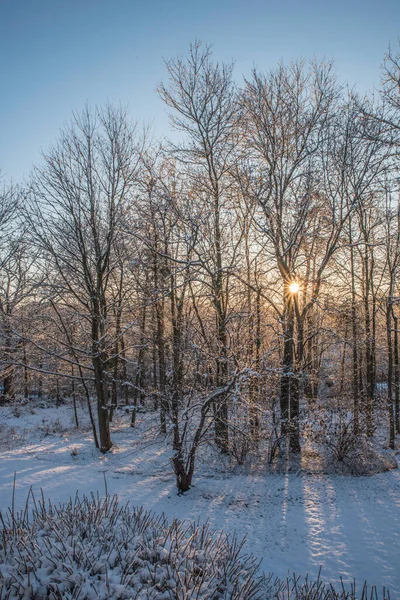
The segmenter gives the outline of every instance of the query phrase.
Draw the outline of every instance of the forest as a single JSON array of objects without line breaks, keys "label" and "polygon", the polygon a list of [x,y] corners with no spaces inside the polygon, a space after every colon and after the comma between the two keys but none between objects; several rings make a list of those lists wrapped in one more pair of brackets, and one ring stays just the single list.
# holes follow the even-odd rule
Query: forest
[{"label": "forest", "polygon": [[117,407],[129,407],[132,428],[139,410],[158,411],[160,432],[170,436],[178,490],[191,488],[197,448],[204,438],[240,463],[262,451],[271,463],[278,453],[299,454],[309,437],[325,442],[339,461],[347,460],[354,448],[373,438],[379,424],[385,429],[385,445],[394,450],[400,427],[399,291],[400,239],[399,166],[400,122],[400,54],[390,50],[384,59],[380,88],[374,97],[360,97],[337,82],[332,64],[316,60],[279,66],[265,74],[255,69],[239,86],[233,79],[233,65],[214,62],[210,47],[195,41],[186,56],[166,61],[166,77],[157,90],[169,112],[174,141],[158,143],[149,131],[132,122],[124,107],[84,108],[62,132],[27,182],[11,185],[3,181],[0,200],[1,247],[0,286],[2,402],[45,397],[87,402],[95,446],[105,453],[112,449],[112,418]]}]

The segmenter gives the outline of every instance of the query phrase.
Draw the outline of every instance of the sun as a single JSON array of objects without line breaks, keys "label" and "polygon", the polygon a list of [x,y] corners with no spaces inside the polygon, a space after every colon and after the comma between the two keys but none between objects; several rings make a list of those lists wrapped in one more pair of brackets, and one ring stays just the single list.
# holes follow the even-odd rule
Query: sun
[{"label": "sun", "polygon": [[289,286],[289,291],[293,294],[297,294],[299,291],[300,287],[298,283],[296,282],[292,282]]}]

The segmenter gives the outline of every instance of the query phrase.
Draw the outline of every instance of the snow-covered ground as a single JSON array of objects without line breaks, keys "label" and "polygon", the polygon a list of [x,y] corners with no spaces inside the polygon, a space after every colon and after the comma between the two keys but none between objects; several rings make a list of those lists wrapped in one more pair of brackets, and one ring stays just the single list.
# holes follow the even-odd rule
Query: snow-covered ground
[{"label": "snow-covered ground", "polygon": [[210,522],[211,527],[247,537],[246,549],[260,558],[262,570],[284,577],[289,573],[317,575],[320,568],[324,579],[337,583],[341,577],[348,583],[355,577],[359,585],[366,578],[370,584],[390,588],[392,600],[400,597],[400,471],[396,470],[368,477],[350,477],[334,475],[268,474],[259,469],[239,472],[220,458],[209,454],[197,467],[193,488],[186,495],[178,496],[170,460],[171,453],[168,444],[159,436],[151,415],[138,415],[138,426],[136,430],[129,428],[129,416],[121,413],[113,426],[113,440],[116,445],[113,451],[104,456],[95,450],[85,418],[83,431],[74,430],[72,409],[68,405],[58,408],[36,408],[34,415],[25,408],[17,417],[9,407],[0,407],[0,510],[4,512],[11,505],[14,471],[16,475],[15,509],[23,509],[30,486],[37,496],[42,488],[44,495],[54,502],[65,501],[76,493],[105,492],[105,481],[110,494],[117,493],[121,499],[171,517]]}]

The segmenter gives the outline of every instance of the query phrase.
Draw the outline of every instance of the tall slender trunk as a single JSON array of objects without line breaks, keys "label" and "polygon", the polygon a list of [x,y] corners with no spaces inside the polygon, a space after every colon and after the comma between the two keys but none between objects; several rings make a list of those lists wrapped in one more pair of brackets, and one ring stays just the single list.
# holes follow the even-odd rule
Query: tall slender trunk
[{"label": "tall slender trunk", "polygon": [[100,443],[100,451],[104,453],[111,449],[112,446],[110,434],[108,401],[107,386],[105,380],[105,375],[101,357],[93,357],[93,363],[95,378],[95,384],[97,400],[97,408]]},{"label": "tall slender trunk", "polygon": [[79,422],[77,409],[76,394],[75,386],[74,371],[74,365],[71,365],[71,373],[72,377],[71,382],[71,391],[73,403],[73,407],[75,424],[76,428],[79,428]]},{"label": "tall slender trunk", "polygon": [[[222,257],[220,215],[219,196],[218,186],[215,182],[216,187],[214,199],[214,235],[216,259],[216,271],[214,285],[214,301],[216,316],[217,344],[218,344],[216,366],[216,387],[223,387],[227,381],[228,369],[227,337],[226,324],[226,310],[223,286]],[[216,444],[222,453],[229,453],[229,447],[228,405],[226,396],[222,396],[214,404],[215,432],[215,440]]]},{"label": "tall slender trunk", "polygon": [[29,380],[28,375],[27,360],[26,345],[26,341],[24,337],[22,344],[23,350],[23,358],[24,366],[23,370],[24,388],[24,399],[28,401],[29,395]]},{"label": "tall slender trunk", "polygon": [[366,381],[366,400],[365,404],[366,424],[366,428],[367,436],[371,437],[373,434],[373,421],[372,414],[374,402],[375,390],[374,376],[372,339],[370,305],[370,278],[369,255],[369,251],[366,243],[364,253],[364,272],[365,280],[364,301],[365,323],[365,338],[366,336],[365,351]]},{"label": "tall slender trunk", "polygon": [[392,328],[392,297],[391,295],[387,298],[386,311],[387,346],[388,348],[388,369],[387,374],[388,380],[387,397],[387,401],[389,417],[389,447],[394,450],[395,442],[395,420],[393,400],[393,351]]},{"label": "tall slender trunk", "polygon": [[124,272],[123,263],[121,259],[120,266],[118,288],[117,296],[114,304],[115,326],[115,337],[114,354],[112,362],[112,366],[113,374],[111,388],[111,404],[109,416],[110,423],[112,421],[115,408],[118,406],[118,395],[119,373],[120,360],[121,338],[122,329],[121,324],[122,319],[123,301],[124,277]]},{"label": "tall slender trunk", "polygon": [[[160,396],[160,429],[162,433],[166,434],[166,416],[168,409],[168,404],[166,396],[166,363],[165,340],[165,304],[164,295],[166,286],[163,276],[164,269],[157,252],[154,252],[153,259],[153,266],[154,288],[156,298],[155,305],[155,341],[157,350],[158,378],[158,392]],[[157,249],[157,239],[156,241],[156,251]]]},{"label": "tall slender trunk", "polygon": [[371,330],[372,334],[371,345],[371,359],[372,369],[371,382],[372,382],[374,398],[376,397],[376,369],[377,371],[376,362],[376,337],[377,317],[376,319],[377,311],[377,299],[374,291],[372,296],[371,319]]},{"label": "tall slender trunk", "polygon": [[39,366],[38,386],[38,398],[41,399],[43,395],[43,376],[41,371],[43,368],[43,359],[40,359]]},{"label": "tall slender trunk", "polygon": [[358,340],[357,314],[356,301],[355,270],[354,254],[351,217],[349,221],[350,257],[351,279],[351,294],[352,304],[351,308],[352,322],[352,356],[353,360],[352,369],[353,408],[354,426],[354,434],[358,434],[359,430],[359,404],[360,396],[359,373]]},{"label": "tall slender trunk", "polygon": [[185,290],[183,287],[181,298],[178,298],[175,287],[175,283],[173,274],[171,274],[171,296],[170,294],[171,306],[172,336],[173,336],[172,345],[173,349],[172,364],[173,368],[172,379],[172,387],[173,397],[172,401],[175,406],[181,399],[182,394],[183,378],[182,347],[183,330],[182,332],[183,308],[184,304],[183,301]]},{"label": "tall slender trunk", "polygon": [[314,323],[313,316],[310,311],[306,320],[306,340],[304,341],[306,353],[305,362],[305,371],[304,394],[311,406],[316,401],[318,390],[318,366],[317,368],[318,361],[316,349],[317,344],[315,338],[316,338],[316,334],[314,330]]},{"label": "tall slender trunk", "polygon": [[347,312],[345,315],[345,324],[344,337],[342,355],[340,367],[340,378],[339,393],[339,397],[341,397],[343,393],[344,389],[345,370],[346,358],[347,337],[348,335],[349,318]]},{"label": "tall slender trunk", "polygon": [[121,364],[121,373],[123,389],[124,402],[127,407],[129,404],[129,387],[128,382],[127,361],[126,356],[125,339],[125,335],[121,334],[120,340],[121,352],[120,350]]},{"label": "tall slender trunk", "polygon": [[158,384],[158,367],[157,344],[156,317],[156,312],[154,304],[152,310],[152,380],[153,386],[154,410],[157,411],[159,407]]},{"label": "tall slender trunk", "polygon": [[[172,383],[171,413],[173,428],[173,445],[174,455],[173,462],[179,490],[184,491],[188,490],[191,484],[193,472],[188,471],[185,467],[183,442],[181,438],[179,415],[183,389],[182,338],[183,301],[185,292],[185,285],[182,291],[182,295],[178,299],[174,276],[171,271],[171,290],[170,301],[172,328],[172,343],[173,351],[172,362],[173,366]],[[187,431],[184,426],[183,432]]]},{"label": "tall slender trunk", "polygon": [[[226,344],[227,342],[224,311],[223,311],[220,300],[216,301],[217,327],[218,354],[216,364],[216,387],[223,387],[227,379],[228,372],[227,355],[227,351]],[[222,453],[229,453],[229,447],[228,411],[227,397],[221,395],[221,398],[214,403],[215,433],[215,438],[216,444]]]},{"label": "tall slender trunk", "polygon": [[6,332],[4,348],[5,350],[5,354],[9,363],[6,367],[4,376],[3,380],[4,392],[4,398],[6,402],[12,401],[15,399],[14,372],[15,368],[13,364],[13,353],[12,338],[8,322],[6,324]]},{"label": "tall slender trunk", "polygon": [[116,338],[114,349],[114,356],[112,360],[112,374],[110,406],[109,414],[109,418],[110,424],[113,420],[114,412],[118,404],[118,394],[119,356],[119,342]]},{"label": "tall slender trunk", "polygon": [[294,307],[293,299],[288,289],[288,284],[285,282],[284,289],[283,337],[283,350],[282,369],[280,389],[281,435],[288,435],[290,449],[295,452],[300,452],[299,425],[299,393],[298,380],[295,372],[294,355],[294,334],[295,330]]},{"label": "tall slender trunk", "polygon": [[395,422],[395,432],[400,434],[400,416],[399,405],[400,383],[400,375],[399,368],[400,370],[399,359],[399,347],[398,324],[398,318],[395,313],[393,305],[392,307],[392,315],[394,327],[394,366],[393,364],[394,372],[394,400]]},{"label": "tall slender trunk", "polygon": [[97,400],[97,408],[100,444],[100,451],[104,453],[111,449],[112,445],[111,441],[109,421],[108,394],[108,387],[107,376],[105,367],[107,360],[106,354],[103,347],[104,341],[104,336],[99,322],[101,317],[98,306],[94,313],[92,320],[92,362],[94,370],[95,385]]},{"label": "tall slender trunk", "polygon": [[147,309],[146,304],[143,302],[142,312],[140,322],[140,331],[139,348],[137,360],[137,368],[135,378],[135,387],[133,393],[133,408],[131,420],[131,427],[136,426],[136,416],[138,403],[138,399],[142,397],[143,391],[144,365],[144,361],[146,348],[145,343],[145,333]]},{"label": "tall slender trunk", "polygon": [[[302,368],[304,375],[304,396],[312,406],[316,400],[318,395],[319,365],[318,338],[316,324],[316,317],[313,313],[313,309],[309,309],[304,319],[303,332],[303,342],[300,352],[306,355]],[[316,262],[312,258],[311,252],[307,262],[305,280],[305,284],[303,292],[303,306],[308,302],[307,289],[310,281],[315,281],[316,277]]]},{"label": "tall slender trunk", "polygon": [[57,375],[56,380],[56,405],[58,408],[61,402],[60,389],[59,381],[59,378]]},{"label": "tall slender trunk", "polygon": [[259,390],[260,386],[259,379],[261,371],[261,293],[259,289],[256,296],[255,311],[255,329],[254,333],[255,341],[255,369],[258,375],[257,380],[253,378],[251,382],[250,411],[250,432],[253,440],[257,440],[259,436],[260,421],[258,407],[257,407],[259,395]]},{"label": "tall slender trunk", "polygon": [[160,299],[156,305],[156,317],[157,331],[156,335],[158,354],[158,375],[160,398],[160,425],[162,433],[166,433],[166,416],[168,409],[168,404],[166,396],[166,365],[165,342],[165,321],[164,323],[165,315],[164,299]]}]

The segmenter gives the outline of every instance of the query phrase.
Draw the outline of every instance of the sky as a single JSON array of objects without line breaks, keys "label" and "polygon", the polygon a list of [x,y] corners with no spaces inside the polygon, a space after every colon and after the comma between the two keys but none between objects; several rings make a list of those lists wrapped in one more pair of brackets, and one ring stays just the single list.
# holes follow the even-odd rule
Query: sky
[{"label": "sky", "polygon": [[239,83],[255,66],[266,73],[280,61],[319,58],[334,59],[336,73],[340,80],[364,93],[379,85],[380,67],[389,43],[396,49],[400,32],[400,0],[221,0],[11,0],[0,0],[0,168],[6,180],[22,181],[28,177],[33,164],[40,165],[41,156],[58,137],[60,129],[71,120],[72,114],[87,105],[121,104],[128,107],[133,120],[152,127],[156,138],[168,137],[169,126],[166,108],[155,92],[159,82],[167,77],[164,60],[186,53],[190,43],[197,39],[212,45],[215,59],[219,61],[235,61],[235,77]]}]

